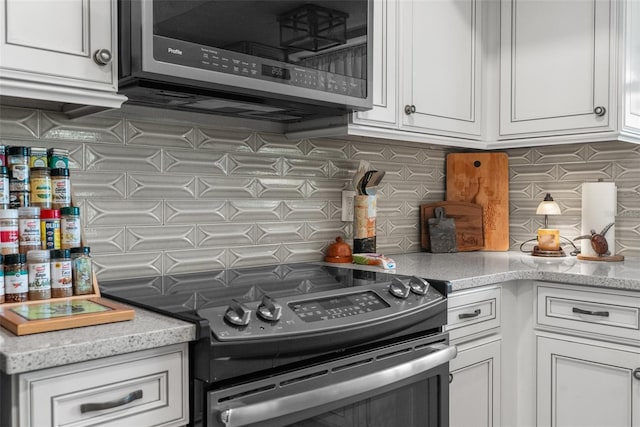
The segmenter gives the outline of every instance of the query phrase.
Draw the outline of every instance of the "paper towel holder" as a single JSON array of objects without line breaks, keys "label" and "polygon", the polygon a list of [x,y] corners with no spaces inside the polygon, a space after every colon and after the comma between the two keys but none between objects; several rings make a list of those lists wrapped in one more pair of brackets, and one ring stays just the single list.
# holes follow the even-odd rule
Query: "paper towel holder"
[{"label": "paper towel holder", "polygon": [[[601,220],[596,221],[592,219],[588,222],[589,227],[585,229],[585,194],[586,190],[585,186],[590,185],[591,191],[589,194],[595,199],[598,206],[602,203],[602,199],[606,199],[610,204],[604,203],[607,206],[616,204],[616,191],[615,183],[606,182],[600,177],[596,184],[609,185],[604,188],[609,190],[610,193],[594,193],[594,183],[585,183],[582,185],[583,203],[582,210],[583,222],[582,235],[575,238],[574,240],[589,239],[591,243],[584,243],[590,245],[593,251],[581,251],[577,257],[579,260],[592,261],[624,261],[624,256],[620,255],[610,255],[609,250],[613,251],[609,244],[614,244],[615,236],[610,239],[604,237],[607,233],[615,224],[615,208],[612,213],[607,210],[607,224],[603,227],[601,231],[595,230],[592,223],[598,223],[599,227],[603,225]],[[594,206],[588,205],[587,209],[594,209]]]}]

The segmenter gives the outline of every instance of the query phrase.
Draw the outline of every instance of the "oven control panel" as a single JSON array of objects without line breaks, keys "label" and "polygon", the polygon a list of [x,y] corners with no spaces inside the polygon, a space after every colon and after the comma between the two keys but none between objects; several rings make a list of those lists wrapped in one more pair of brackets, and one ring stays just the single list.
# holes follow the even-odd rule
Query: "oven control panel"
[{"label": "oven control panel", "polygon": [[447,298],[423,279],[406,276],[398,276],[387,282],[370,285],[304,295],[288,296],[278,300],[265,295],[260,301],[246,302],[234,300],[226,307],[215,307],[198,310],[198,314],[209,321],[212,333],[218,341],[257,340],[267,337],[272,338],[294,336],[344,328],[378,322],[387,318],[391,319],[407,312],[425,309]]},{"label": "oven control panel", "polygon": [[306,322],[315,322],[346,317],[359,315],[378,310],[388,308],[389,304],[382,299],[375,293],[371,291],[365,291],[360,293],[334,296],[318,299],[290,303],[289,308],[302,320]]}]

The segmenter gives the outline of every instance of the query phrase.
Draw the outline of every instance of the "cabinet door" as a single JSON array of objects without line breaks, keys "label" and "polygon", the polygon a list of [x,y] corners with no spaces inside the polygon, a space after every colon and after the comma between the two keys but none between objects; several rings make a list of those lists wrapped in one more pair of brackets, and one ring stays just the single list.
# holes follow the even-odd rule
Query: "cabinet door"
[{"label": "cabinet door", "polygon": [[636,1],[629,1],[625,3],[626,10],[625,59],[625,111],[624,122],[625,130],[630,130],[636,133],[640,133],[640,2]]},{"label": "cabinet door", "polygon": [[115,17],[112,13],[112,2],[105,0],[69,0],[61,1],[39,0],[0,0],[0,72],[0,76],[19,80],[111,91],[116,91],[116,77],[115,60],[105,65],[98,65],[92,57],[98,49],[107,49],[110,53],[114,52],[112,29]]},{"label": "cabinet door", "polygon": [[422,1],[401,1],[400,17],[401,41],[399,49],[401,69],[401,128],[435,134],[479,139],[481,132],[481,67],[482,63],[481,2],[474,0],[442,0]]},{"label": "cabinet door", "polygon": [[583,340],[579,342],[561,338],[537,337],[537,426],[605,426],[609,427],[624,426],[640,426],[640,379],[634,378],[634,370],[640,368],[640,354],[636,348],[625,352],[622,347],[610,348],[614,346],[594,341]]},{"label": "cabinet door", "polygon": [[608,0],[501,0],[500,127],[500,136],[532,133],[543,135],[557,135],[609,130],[616,124],[611,112],[615,104],[610,97],[612,77],[616,67],[610,68],[611,43],[615,43],[610,35],[613,2]]},{"label": "cabinet door", "polygon": [[398,4],[397,0],[374,0],[373,11],[374,16],[373,35],[373,109],[368,111],[354,113],[353,122],[359,124],[387,127],[396,127],[398,114],[397,101],[397,78],[396,71],[398,66],[397,49],[397,12]]},{"label": "cabinet door", "polygon": [[501,341],[499,340],[477,344],[471,343],[458,347],[459,351],[457,357],[450,362],[450,370],[452,377],[450,388],[450,427],[465,427],[500,426],[500,361]]}]

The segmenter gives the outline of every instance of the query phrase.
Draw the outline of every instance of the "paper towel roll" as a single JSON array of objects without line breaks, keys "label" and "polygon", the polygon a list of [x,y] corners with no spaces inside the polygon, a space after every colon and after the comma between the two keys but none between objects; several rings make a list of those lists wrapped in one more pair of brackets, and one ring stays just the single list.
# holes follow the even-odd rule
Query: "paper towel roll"
[{"label": "paper towel roll", "polygon": [[[609,182],[591,182],[582,184],[582,220],[581,235],[591,234],[591,230],[595,230],[596,233],[600,233],[607,224],[614,223],[617,211],[617,189],[615,183]],[[608,230],[605,236],[608,246],[611,255],[615,255],[615,225]],[[581,254],[591,256],[598,256],[588,240],[583,240],[581,244]]]}]

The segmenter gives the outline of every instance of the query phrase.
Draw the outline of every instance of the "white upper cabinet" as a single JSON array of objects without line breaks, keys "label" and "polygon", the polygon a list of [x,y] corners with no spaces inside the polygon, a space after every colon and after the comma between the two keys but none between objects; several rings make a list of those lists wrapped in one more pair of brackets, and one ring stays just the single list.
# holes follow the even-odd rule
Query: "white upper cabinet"
[{"label": "white upper cabinet", "polygon": [[69,0],[61,1],[39,0],[0,0],[0,95],[7,97],[53,101],[63,104],[62,110],[70,113],[91,106],[118,108],[127,98],[116,94],[117,89],[116,32],[117,24],[116,5],[114,1],[100,0]]},{"label": "white upper cabinet", "polygon": [[623,109],[624,111],[622,127],[622,133],[625,137],[629,132],[631,137],[640,138],[640,2],[636,0],[632,0],[625,3],[622,7],[625,7],[625,29],[625,55],[623,90],[625,94]]},{"label": "white upper cabinet", "polygon": [[535,133],[539,134],[550,133],[557,134],[612,130],[615,116],[611,114],[615,99],[612,79],[615,73],[615,63],[609,60],[615,38],[610,38],[612,4],[608,1],[587,1],[565,0],[548,1],[528,0],[502,1],[501,45],[500,136]]},{"label": "white upper cabinet", "polygon": [[638,56],[640,19],[637,1],[599,0],[501,0],[499,125],[495,143],[488,142],[488,148],[612,140],[616,139],[640,143],[639,96],[638,82],[640,70]]},{"label": "white upper cabinet", "polygon": [[337,130],[343,134],[377,137],[482,149],[500,149],[512,147],[617,140],[640,143],[640,1],[633,0],[375,0],[374,5],[374,107],[372,111],[355,113],[350,123]]},{"label": "white upper cabinet", "polygon": [[400,128],[408,130],[434,134],[458,136],[464,138],[481,139],[481,102],[483,50],[482,45],[482,12],[480,2],[475,0],[434,0],[430,1],[400,1],[400,13],[401,41],[400,45],[401,105],[402,110]]},{"label": "white upper cabinet", "polygon": [[373,110],[354,113],[346,126],[325,127],[309,134],[322,135],[344,134],[480,148],[482,117],[480,104],[482,100],[482,22],[481,1],[475,0],[374,0],[373,56]]},{"label": "white upper cabinet", "polygon": [[373,59],[373,108],[367,111],[354,113],[353,119],[354,123],[372,126],[391,127],[396,127],[398,115],[397,98],[397,72],[398,54],[397,45],[398,41],[397,18],[398,3],[394,0],[378,0],[374,2]]}]

